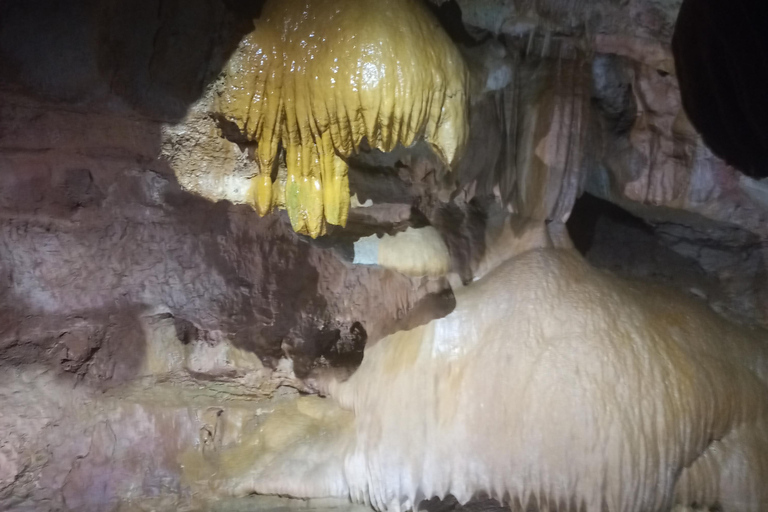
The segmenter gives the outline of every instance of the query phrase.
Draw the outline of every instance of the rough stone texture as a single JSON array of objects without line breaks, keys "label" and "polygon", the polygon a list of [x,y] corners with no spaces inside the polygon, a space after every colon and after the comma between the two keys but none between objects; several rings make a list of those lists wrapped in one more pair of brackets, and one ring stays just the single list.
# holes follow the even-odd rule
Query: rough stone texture
[{"label": "rough stone texture", "polygon": [[[87,112],[58,111],[52,106],[5,93],[0,124],[17,139],[4,138],[0,157],[2,200],[0,263],[2,282],[0,305],[0,365],[4,380],[0,385],[3,439],[0,460],[0,508],[18,510],[109,510],[121,500],[159,495],[162,509],[177,509],[176,500],[193,500],[194,492],[182,486],[177,455],[181,450],[204,445],[198,438],[206,408],[199,410],[185,388],[209,397],[206,407],[221,406],[235,397],[251,411],[282,382],[295,386],[291,365],[280,378],[261,363],[277,367],[280,357],[291,356],[298,374],[306,373],[318,359],[347,366],[358,361],[367,336],[378,338],[430,291],[441,292],[440,282],[415,281],[380,268],[351,267],[332,250],[315,247],[293,233],[281,217],[260,219],[246,207],[211,203],[181,191],[163,162],[150,156],[157,146],[149,136],[134,154],[126,130],[148,133],[153,124]],[[61,143],[23,134],[42,133],[47,129],[63,133]],[[152,393],[164,393],[169,403],[152,404]],[[94,155],[87,144],[101,144]],[[152,326],[163,325],[162,335]]]},{"label": "rough stone texture", "polygon": [[[725,247],[720,264],[706,263],[728,299],[709,298],[713,306],[727,302],[726,310],[747,321],[766,322],[768,311],[760,290],[766,287],[765,251],[768,184],[744,175],[713,155],[689,121],[683,109],[670,44],[680,1],[585,2],[581,1],[459,0],[465,24],[480,38],[493,34],[501,38],[503,45],[487,41],[467,52],[481,78],[473,100],[471,137],[467,161],[460,163],[460,180],[469,194],[492,194],[507,202],[510,209],[529,217],[566,221],[576,198],[586,191],[616,204],[656,226],[680,226],[653,231],[674,247],[693,247],[685,256],[706,252],[710,246]],[[746,255],[740,264],[725,255],[730,251]],[[632,275],[632,258],[624,260],[622,270]],[[731,287],[735,279],[752,285]],[[496,80],[501,69],[507,80]]]},{"label": "rough stone texture", "polygon": [[472,111],[471,137],[465,158],[458,166],[457,172],[463,184],[477,194],[496,196],[516,214],[530,219],[565,221],[580,190],[580,178],[583,173],[583,153],[588,124],[590,79],[588,63],[583,54],[569,41],[549,41],[537,38],[525,43],[519,39],[507,43],[506,58],[496,61],[486,62],[486,66],[505,67],[509,70],[507,80],[497,81],[489,69],[484,93],[476,95]]},{"label": "rough stone texture", "polygon": [[[9,321],[3,325],[5,343],[14,343],[18,361],[37,361],[37,354],[22,355],[30,345],[45,353],[74,320],[75,324],[104,325],[107,330],[129,324],[138,315],[167,313],[193,324],[201,336],[214,342],[227,338],[267,359],[278,359],[290,351],[306,366],[335,346],[354,346],[359,335],[351,332],[357,321],[370,336],[379,337],[391,317],[401,317],[428,291],[439,291],[439,284],[412,280],[384,269],[357,267],[344,263],[333,250],[319,248],[294,234],[280,216],[259,219],[248,207],[211,202],[182,191],[165,162],[156,158],[157,144],[148,134],[153,126],[148,121],[70,111],[65,112],[15,95],[4,95],[2,129],[13,136],[3,138],[9,149],[2,152],[2,228],[3,304]],[[99,347],[91,335],[91,345],[72,349],[75,361]],[[64,134],[60,140],[32,136],[46,130]],[[88,154],[90,145],[111,155]],[[384,294],[373,296],[368,291],[375,286]],[[129,138],[131,130],[148,135]]]},{"label": "rough stone texture", "polygon": [[597,128],[585,151],[589,163],[583,181],[585,190],[610,201],[647,220],[661,238],[662,243],[684,256],[697,261],[709,276],[717,280],[720,292],[707,296],[712,306],[744,320],[765,323],[768,318],[768,304],[765,300],[767,255],[765,251],[768,184],[748,177],[713,155],[690,124],[681,104],[679,87],[675,75],[625,56],[605,55],[593,60],[593,118]]},{"label": "rough stone texture", "polygon": [[[208,510],[212,508],[210,490],[183,479],[185,453],[216,451],[223,446],[236,445],[270,412],[269,404],[258,401],[276,390],[262,385],[275,379],[263,370],[250,371],[250,381],[234,378],[205,383],[179,374],[145,375],[130,385],[103,393],[82,385],[76,377],[56,374],[40,366],[5,368],[0,377],[0,405],[3,409],[0,426],[5,434],[0,449],[0,506],[5,510],[75,510],[79,511],[128,510]],[[246,510],[279,508],[279,504],[246,499],[223,506],[215,505],[214,510]],[[154,343],[173,336],[173,322],[157,322],[148,332]]]},{"label": "rough stone texture", "polygon": [[[284,215],[259,218],[242,200],[253,171],[252,147],[227,139],[209,114],[212,87],[222,66],[258,12],[260,2],[234,0],[66,1],[26,0],[0,3],[0,426],[0,510],[208,510],[217,498],[216,510],[326,508],[332,504],[229,500],[182,478],[184,454],[238,445],[281,396],[293,396],[313,367],[355,368],[365,343],[446,313],[452,306],[445,280],[412,279],[384,269],[352,266],[349,251],[355,238],[431,224],[443,234],[453,259],[453,270],[466,284],[484,253],[487,227],[501,218],[505,207],[537,219],[566,221],[584,189],[638,215],[630,222],[601,214],[584,228],[590,241],[581,248],[594,264],[637,277],[659,280],[707,299],[713,307],[744,322],[768,322],[765,242],[767,235],[768,185],[744,176],[712,155],[683,115],[669,45],[679,0],[458,0],[466,25],[457,24],[449,2],[441,11],[462,39],[473,71],[472,136],[465,160],[451,174],[422,144],[387,155],[367,150],[351,159],[350,182],[354,198],[347,228],[313,242],[292,232]],[[472,45],[468,34],[490,40]],[[435,507],[461,509],[449,500]]]},{"label": "rough stone texture", "polygon": [[763,249],[758,237],[752,233],[727,224],[702,223],[682,224],[678,222],[647,222],[604,200],[585,194],[577,202],[568,223],[569,231],[576,246],[593,265],[627,276],[653,281],[677,288],[700,299],[708,301],[711,307],[722,314],[742,323],[766,322],[765,313],[768,307],[765,283],[766,266]]},{"label": "rough stone texture", "polygon": [[191,106],[187,114],[178,124],[164,124],[162,128],[162,155],[172,169],[182,189],[214,202],[224,200],[237,204],[245,204],[252,177],[258,173],[258,163],[253,159],[252,145],[244,146],[233,143],[221,136],[221,131],[211,115],[211,109],[213,88],[209,88],[202,98]]},{"label": "rough stone texture", "polygon": [[475,0],[457,0],[462,12],[464,23],[497,34],[513,35],[529,34],[531,30],[580,37],[605,34],[619,36],[624,40],[646,39],[651,44],[660,41],[669,41],[672,36],[675,22],[682,0]]},{"label": "rough stone texture", "polygon": [[[683,112],[670,46],[679,1],[587,2],[538,1],[459,2],[466,26],[501,36],[464,48],[473,73],[470,141],[465,156],[451,174],[420,148],[396,151],[389,159],[375,152],[353,158],[350,180],[357,204],[372,202],[367,208],[353,208],[349,228],[341,237],[358,236],[403,229],[422,215],[448,238],[456,270],[465,281],[471,278],[471,262],[484,252],[463,226],[472,226],[469,231],[482,232],[490,198],[496,198],[523,217],[566,222],[577,197],[586,191],[615,203],[650,221],[695,226],[716,237],[724,224],[749,232],[764,241],[768,198],[768,186],[743,175],[712,155]],[[238,158],[220,158],[214,166],[199,158],[181,158],[192,166],[179,175],[183,186],[213,198],[234,198],[243,196],[244,187],[233,176],[247,176],[249,171],[242,147]],[[199,135],[213,130],[208,99],[203,98],[187,119],[165,134],[166,147],[180,135],[198,134],[197,140],[212,140]],[[753,291],[750,306],[741,315],[761,322],[767,316]],[[748,279],[763,280],[764,272],[751,264],[741,269]],[[751,242],[741,247],[763,260],[761,247]]]},{"label": "rough stone texture", "polygon": [[[183,190],[178,178],[218,169],[221,176],[248,174],[247,151],[222,138],[203,112],[192,108],[214,78],[229,51],[250,27],[250,2],[35,2],[4,2],[0,11],[0,247],[0,510],[204,510],[211,493],[182,482],[180,455],[185,450],[202,450],[217,440],[217,421],[229,422],[226,443],[236,443],[240,426],[259,417],[264,400],[302,386],[295,378],[323,366],[354,369],[366,341],[431,318],[447,307],[445,280],[413,279],[382,268],[353,266],[345,260],[345,242],[314,242],[294,234],[283,215],[261,219],[247,206],[235,205],[237,182],[230,179],[220,195],[210,181],[199,189]],[[225,506],[237,511],[254,505],[233,503]]]}]

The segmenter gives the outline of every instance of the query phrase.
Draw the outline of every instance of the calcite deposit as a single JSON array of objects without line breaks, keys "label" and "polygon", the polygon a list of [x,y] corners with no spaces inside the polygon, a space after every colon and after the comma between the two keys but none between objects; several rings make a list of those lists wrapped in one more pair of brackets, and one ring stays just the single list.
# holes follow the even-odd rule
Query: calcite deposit
[{"label": "calcite deposit", "polygon": [[[533,234],[546,233],[561,250],[573,245],[593,267],[670,288],[748,330],[768,323],[768,187],[755,171],[719,157],[700,136],[696,115],[681,94],[691,90],[670,49],[681,0],[262,1],[258,0],[34,1],[0,1],[0,511],[231,511],[350,508],[348,501],[301,501],[250,495],[261,459],[305,432],[311,436],[351,415],[314,396],[298,400],[330,375],[341,382],[359,369],[365,353],[386,354],[388,334],[403,339],[457,310],[457,303]],[[503,503],[479,495],[470,504],[418,495],[427,510],[547,509],[545,502]],[[423,397],[423,389],[396,395],[385,378],[375,384],[377,400]],[[604,359],[567,352],[588,366]],[[300,471],[312,471],[307,458],[297,458]],[[741,66],[755,51],[736,51]],[[738,131],[739,120],[729,119],[728,131]],[[294,196],[284,195],[290,173]],[[477,393],[460,386],[474,405]],[[452,450],[437,465],[448,468]]]},{"label": "calcite deposit", "polygon": [[[257,141],[259,172],[252,180],[250,201],[263,216],[275,207],[285,207],[295,231],[316,237],[325,232],[325,223],[345,226],[349,207],[349,187],[346,158],[358,150],[364,136],[370,146],[389,152],[399,143],[409,147],[418,137],[428,140],[446,162],[452,162],[466,140],[467,73],[461,54],[425,7],[413,0],[288,1],[268,1],[254,31],[243,40],[241,47],[227,67],[225,82],[216,106],[225,120],[235,124],[248,140]],[[277,179],[278,147],[285,148],[285,176]]]}]

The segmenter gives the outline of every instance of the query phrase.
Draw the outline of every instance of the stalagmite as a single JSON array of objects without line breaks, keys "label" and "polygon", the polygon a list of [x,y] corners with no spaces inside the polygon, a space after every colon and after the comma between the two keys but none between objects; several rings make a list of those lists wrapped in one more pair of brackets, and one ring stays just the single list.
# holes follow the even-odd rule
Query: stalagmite
[{"label": "stalagmite", "polygon": [[[660,287],[622,280],[590,267],[574,250],[546,247],[539,228],[531,239],[541,247],[517,253],[475,282],[456,291],[456,308],[451,314],[411,330],[397,333],[367,347],[362,365],[345,383],[333,379],[317,385],[332,398],[304,398],[298,405],[263,424],[252,448],[253,460],[230,490],[236,494],[259,493],[307,497],[339,496],[370,504],[377,510],[402,510],[431,497],[452,494],[462,503],[479,492],[507,502],[515,509],[572,510],[623,512],[669,511],[673,506],[756,512],[768,509],[768,367],[765,332],[743,328],[721,319],[703,304]],[[220,455],[224,465],[244,447]],[[285,437],[287,425],[297,431]],[[277,435],[281,443],[268,442]]]},{"label": "stalagmite", "polygon": [[[251,201],[262,216],[283,203],[295,230],[315,237],[325,232],[327,223],[345,226],[349,205],[349,188],[345,158],[357,150],[364,137],[372,147],[390,152],[398,143],[408,146],[423,137],[447,164],[452,162],[466,141],[468,74],[460,53],[425,7],[415,0],[273,0],[267,3],[254,31],[244,39],[239,52],[231,59],[216,109],[249,139],[257,142],[260,174],[252,179]],[[284,149],[287,174],[284,192],[274,187],[279,147]]]}]

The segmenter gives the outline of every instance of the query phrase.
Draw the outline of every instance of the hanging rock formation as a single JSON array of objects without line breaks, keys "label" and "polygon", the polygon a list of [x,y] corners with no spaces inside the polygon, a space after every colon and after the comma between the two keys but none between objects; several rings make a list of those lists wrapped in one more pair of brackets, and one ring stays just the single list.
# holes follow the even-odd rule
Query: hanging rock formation
[{"label": "hanging rock formation", "polygon": [[[260,174],[253,178],[251,201],[262,216],[277,206],[286,208],[295,231],[316,237],[325,232],[325,222],[345,226],[349,207],[349,187],[345,158],[356,152],[365,136],[370,146],[389,152],[399,143],[409,147],[420,136],[429,142],[446,162],[451,163],[464,144],[466,133],[467,74],[461,55],[430,13],[414,0],[387,0],[303,1],[268,1],[254,31],[243,40],[240,51],[230,62],[218,105],[224,119],[235,124],[248,140],[256,141]],[[278,147],[285,148],[285,176],[277,179]]]}]

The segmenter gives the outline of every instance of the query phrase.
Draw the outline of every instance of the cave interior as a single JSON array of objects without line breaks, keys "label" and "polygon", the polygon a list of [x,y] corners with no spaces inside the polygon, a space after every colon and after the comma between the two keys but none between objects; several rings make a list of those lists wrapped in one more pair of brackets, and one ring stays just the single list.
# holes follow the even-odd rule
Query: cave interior
[{"label": "cave interior", "polygon": [[[768,3],[755,0],[4,0],[0,2],[0,510],[109,512],[298,510],[551,511],[768,511],[768,380]],[[524,362],[528,334],[571,323],[579,344],[547,345],[563,362]],[[503,269],[537,251],[545,255],[523,279],[506,283]],[[587,374],[601,364],[593,395],[567,376]],[[620,469],[610,475],[618,451],[605,432],[627,437]],[[574,389],[583,389],[589,406],[615,391],[592,420]],[[512,425],[517,411],[543,420],[529,431]],[[618,319],[605,341],[590,339],[613,314]],[[516,297],[528,297],[532,321],[521,323]],[[573,254],[583,264],[550,263],[549,254]],[[493,466],[502,453],[526,463]],[[551,292],[583,284],[596,292]],[[606,473],[590,495],[595,467]],[[567,436],[552,423],[577,424]]]}]

